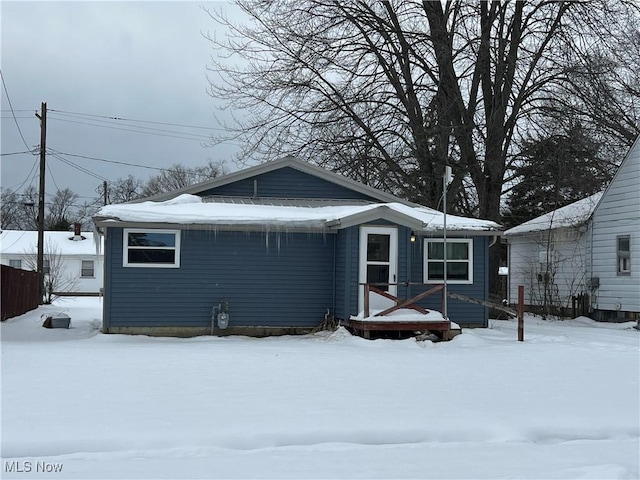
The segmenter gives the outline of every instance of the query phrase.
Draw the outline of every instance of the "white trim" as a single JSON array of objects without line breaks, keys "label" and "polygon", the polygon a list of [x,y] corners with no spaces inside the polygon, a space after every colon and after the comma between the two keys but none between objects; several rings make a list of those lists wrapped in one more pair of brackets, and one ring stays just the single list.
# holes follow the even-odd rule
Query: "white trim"
[{"label": "white trim", "polygon": [[[360,226],[359,257],[359,283],[366,283],[367,275],[367,264],[378,265],[389,265],[389,283],[396,283],[398,279],[398,230],[396,227],[380,226]],[[390,236],[389,245],[389,262],[383,262],[367,261],[367,246],[369,234],[387,234]],[[364,308],[364,286],[359,284],[358,293],[358,298],[359,312]],[[397,295],[397,285],[389,285],[388,292],[393,295]]]},{"label": "white trim", "polygon": [[[467,262],[469,267],[468,271],[469,275],[468,280],[458,280],[452,279],[448,274],[447,279],[447,284],[473,284],[473,239],[447,238],[447,244],[456,243],[466,243],[468,250],[468,259],[463,261],[450,258],[447,255],[447,264]],[[429,260],[435,261],[439,261],[439,259],[428,259],[428,243],[443,243],[443,239],[435,238],[425,238],[424,241],[423,268],[423,279],[424,283],[435,284],[440,284],[444,283],[443,280],[430,280],[428,277],[428,264]],[[445,263],[443,259],[441,263]]]},{"label": "white trim", "polygon": [[[127,229],[123,229],[123,267],[136,268],[180,268],[180,247],[181,231],[179,230],[132,228]],[[173,234],[175,239],[175,247],[162,247],[162,249],[171,249],[175,250],[174,263],[129,263],[128,258],[128,252],[130,248],[136,249],[136,247],[130,247],[128,244],[128,233],[150,233]],[[148,249],[150,250],[157,249],[160,247],[144,247],[144,249]]]}]

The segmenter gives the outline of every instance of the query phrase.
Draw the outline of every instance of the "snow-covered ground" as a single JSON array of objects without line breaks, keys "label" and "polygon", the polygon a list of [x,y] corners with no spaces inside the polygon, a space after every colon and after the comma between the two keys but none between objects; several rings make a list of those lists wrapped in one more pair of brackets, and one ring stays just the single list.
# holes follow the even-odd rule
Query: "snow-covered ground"
[{"label": "snow-covered ground", "polygon": [[[524,343],[517,342],[516,321],[493,321],[489,329],[466,330],[449,343],[383,340],[369,341],[351,336],[344,330],[307,336],[258,339],[240,337],[179,339],[99,334],[99,298],[64,300],[2,323],[2,478],[104,479],[109,478],[406,478],[637,479],[640,475],[640,355],[639,332],[629,324],[597,324],[587,319],[548,322],[527,316]],[[40,328],[42,312],[67,312],[72,318],[71,330]]]}]

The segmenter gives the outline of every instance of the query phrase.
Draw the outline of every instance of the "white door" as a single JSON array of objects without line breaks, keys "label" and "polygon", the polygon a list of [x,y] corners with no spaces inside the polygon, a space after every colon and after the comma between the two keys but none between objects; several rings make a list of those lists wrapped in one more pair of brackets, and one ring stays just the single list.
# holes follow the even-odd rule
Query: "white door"
[{"label": "white door", "polygon": [[[360,242],[359,283],[382,283],[393,284],[397,283],[398,234],[397,229],[392,227],[360,227]],[[383,309],[394,303],[378,295],[370,295],[370,309]],[[397,296],[397,285],[380,285],[375,287]],[[359,312],[364,309],[364,285],[359,285]]]}]

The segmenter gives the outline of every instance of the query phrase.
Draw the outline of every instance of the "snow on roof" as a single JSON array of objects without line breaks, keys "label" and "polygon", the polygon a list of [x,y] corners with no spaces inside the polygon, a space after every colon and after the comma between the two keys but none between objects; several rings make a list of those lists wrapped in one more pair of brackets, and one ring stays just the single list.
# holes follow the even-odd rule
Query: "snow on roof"
[{"label": "snow on roof", "polygon": [[[424,231],[435,231],[443,228],[443,213],[424,207],[413,207],[397,203],[385,203],[364,205],[292,206],[257,205],[205,202],[199,196],[184,194],[173,199],[161,202],[147,202],[103,206],[93,219],[97,222],[107,222],[112,221],[144,223],[192,224],[215,225],[257,225],[281,227],[336,228],[344,228],[351,225],[348,220],[359,220],[363,218],[384,218],[390,215],[405,220],[413,226]],[[447,215],[447,228],[453,230],[498,230],[501,226],[491,221]]]},{"label": "snow on roof", "polygon": [[[45,253],[51,252],[55,252],[61,255],[96,255],[96,246],[93,232],[82,232],[81,235],[85,239],[76,241],[72,240],[73,236],[73,232],[61,231],[44,231],[45,249]],[[35,254],[37,251],[38,235],[37,231],[4,230],[0,232],[0,253],[3,255],[16,255]]]},{"label": "snow on roof", "polygon": [[598,193],[533,219],[510,229],[504,232],[504,236],[547,230],[551,228],[573,227],[581,225],[588,221],[595,209],[602,196],[603,192]]}]

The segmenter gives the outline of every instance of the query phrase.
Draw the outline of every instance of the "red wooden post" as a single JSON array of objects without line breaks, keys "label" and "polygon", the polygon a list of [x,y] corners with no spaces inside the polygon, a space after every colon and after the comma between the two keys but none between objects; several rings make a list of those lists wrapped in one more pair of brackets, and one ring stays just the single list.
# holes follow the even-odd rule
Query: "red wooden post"
[{"label": "red wooden post", "polygon": [[369,284],[365,282],[364,289],[364,318],[368,318],[370,313],[370,309],[369,302],[370,291]]},{"label": "red wooden post", "polygon": [[524,341],[524,286],[519,284],[518,289],[518,306],[517,310],[518,326],[518,341]]}]

